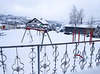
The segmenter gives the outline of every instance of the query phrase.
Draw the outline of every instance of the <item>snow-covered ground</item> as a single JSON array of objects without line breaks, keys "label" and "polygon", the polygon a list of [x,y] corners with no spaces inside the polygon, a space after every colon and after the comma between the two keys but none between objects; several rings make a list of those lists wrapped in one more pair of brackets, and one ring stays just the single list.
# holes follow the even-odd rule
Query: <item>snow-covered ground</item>
[{"label": "snow-covered ground", "polygon": [[[22,38],[25,30],[22,29],[18,30],[20,29],[15,29],[13,30],[1,30],[0,33],[4,33],[4,36],[0,36],[0,46],[8,46],[21,45],[25,45],[40,44],[41,42],[42,36],[42,32],[41,35],[37,35],[37,31],[33,31],[32,29],[31,33],[33,38],[33,42],[32,43],[30,36],[29,37],[29,32],[28,30],[23,41],[23,43],[21,43]],[[75,44],[73,44],[67,45],[68,55],[70,59],[70,65],[68,69],[67,68],[67,73],[65,74],[69,73],[67,74],[95,74],[93,73],[99,74],[100,72],[100,67],[97,67],[95,62],[96,56],[97,53],[99,48],[100,48],[100,42],[96,42],[94,46],[95,46],[95,49],[93,57],[93,68],[86,68],[89,66],[90,56],[90,52],[91,44],[90,46],[88,42],[86,45],[86,49],[87,55],[88,57],[86,66],[85,66],[84,70],[82,70],[80,69],[79,60],[80,62],[79,58],[77,58],[76,63],[77,66],[76,67],[77,72],[70,72],[72,68],[72,66],[74,62],[73,55],[74,57],[73,52],[74,48],[75,50]],[[31,48],[33,47],[28,47],[26,48],[18,48],[17,47],[18,51],[18,54],[21,59],[21,62],[25,63],[24,64],[24,68],[25,74],[27,74],[31,73],[31,65],[30,61],[31,61],[29,57],[29,53],[31,52]],[[12,66],[13,63],[14,65],[14,60],[16,56],[16,52],[15,50],[16,48],[4,48],[6,49],[3,49],[4,54],[7,56],[7,59],[5,63],[7,64],[6,68],[6,72],[7,74],[11,74],[13,70],[12,70],[11,66]],[[53,43],[57,43],[70,42],[72,41],[72,35],[65,35],[62,33],[57,33],[53,31],[50,31],[49,34]],[[60,68],[61,64],[61,60],[63,57],[66,47],[65,45],[59,45],[57,49],[59,53],[57,64],[57,73],[59,74],[63,74],[62,71],[61,66]],[[50,66],[50,72],[49,70],[48,74],[52,74],[53,72],[54,64],[54,60],[53,62],[54,58],[53,56],[54,48],[53,50],[52,46],[48,46],[47,48],[46,46],[47,57],[48,55],[48,61],[49,59],[51,63]],[[40,58],[41,62],[43,60],[43,56],[45,51],[44,52],[45,47],[43,47],[43,49],[40,53]],[[37,55],[36,57],[34,60],[35,60],[34,69],[34,70],[36,73],[37,74]],[[47,36],[47,34],[44,39],[44,44],[49,44],[50,42]],[[79,44],[78,49],[78,50],[83,51],[84,47],[84,44]],[[82,34],[80,37],[80,41],[83,41],[84,37]],[[2,67],[0,67],[0,74],[4,74],[2,72]],[[37,54],[37,50],[36,50],[38,48],[34,47],[35,49],[35,50],[34,50],[36,54]],[[89,41],[89,37],[86,37],[86,41]],[[100,39],[94,38],[92,39],[95,40],[100,40]]]}]

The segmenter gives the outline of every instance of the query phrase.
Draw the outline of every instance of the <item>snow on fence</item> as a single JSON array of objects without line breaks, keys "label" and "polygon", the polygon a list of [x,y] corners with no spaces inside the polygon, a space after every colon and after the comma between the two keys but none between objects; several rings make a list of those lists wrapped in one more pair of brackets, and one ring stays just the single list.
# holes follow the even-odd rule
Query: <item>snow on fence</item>
[{"label": "snow on fence", "polygon": [[[91,68],[95,66],[100,66],[100,40],[96,40],[94,41],[88,41],[74,42],[64,43],[46,44],[28,45],[10,46],[0,46],[0,74],[32,74],[64,74],[68,72],[73,72],[82,70],[87,68]],[[90,44],[89,46],[89,42],[92,42],[91,46]],[[53,48],[52,49],[52,44],[55,47]]]}]

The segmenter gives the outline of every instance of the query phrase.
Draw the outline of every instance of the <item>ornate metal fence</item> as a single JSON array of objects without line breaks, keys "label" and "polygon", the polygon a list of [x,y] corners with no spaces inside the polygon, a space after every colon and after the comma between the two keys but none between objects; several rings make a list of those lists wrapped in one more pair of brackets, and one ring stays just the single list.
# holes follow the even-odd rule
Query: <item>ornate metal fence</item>
[{"label": "ornate metal fence", "polygon": [[[26,73],[35,74],[64,74],[68,72],[72,72],[85,69],[87,68],[91,68],[95,65],[94,64],[97,66],[100,66],[100,40],[94,40],[96,41],[91,41],[93,43],[90,46],[89,43],[90,41],[75,42],[64,43],[46,44],[27,45],[11,46],[0,46],[0,74],[28,74]],[[53,48],[52,49],[52,44],[55,47]],[[42,46],[42,51],[40,51],[41,49]]]}]

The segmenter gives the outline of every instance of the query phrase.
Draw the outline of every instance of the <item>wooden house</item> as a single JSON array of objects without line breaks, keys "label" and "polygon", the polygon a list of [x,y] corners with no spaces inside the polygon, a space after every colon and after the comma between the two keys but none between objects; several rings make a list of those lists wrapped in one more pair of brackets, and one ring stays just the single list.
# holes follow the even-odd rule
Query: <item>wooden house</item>
[{"label": "wooden house", "polygon": [[29,27],[33,28],[31,27],[35,28],[39,28],[44,27],[44,28],[49,26],[48,22],[45,20],[41,18],[40,19],[34,18],[35,19],[31,19],[26,25],[28,24],[28,28]]}]

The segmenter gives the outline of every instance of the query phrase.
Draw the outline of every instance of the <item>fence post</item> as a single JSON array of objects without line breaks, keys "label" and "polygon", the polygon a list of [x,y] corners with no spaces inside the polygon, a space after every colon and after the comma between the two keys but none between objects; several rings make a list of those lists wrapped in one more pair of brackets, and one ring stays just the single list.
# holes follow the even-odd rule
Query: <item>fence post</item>
[{"label": "fence post", "polygon": [[40,74],[40,49],[38,45],[37,48],[37,55],[38,67],[38,74]]},{"label": "fence post", "polygon": [[[3,73],[4,74],[5,74],[6,70],[6,66],[5,62],[7,58],[6,55],[3,54],[3,51],[1,47],[0,53],[1,57],[0,64],[1,62],[0,68],[2,65]],[[4,60],[4,58],[5,58],[5,59]]]}]

